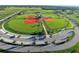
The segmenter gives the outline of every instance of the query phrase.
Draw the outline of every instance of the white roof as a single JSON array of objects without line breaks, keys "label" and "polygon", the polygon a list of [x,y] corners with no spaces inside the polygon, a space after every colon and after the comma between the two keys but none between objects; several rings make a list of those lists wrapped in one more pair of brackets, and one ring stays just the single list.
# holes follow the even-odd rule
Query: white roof
[{"label": "white roof", "polygon": [[45,44],[45,41],[35,41],[36,45]]}]

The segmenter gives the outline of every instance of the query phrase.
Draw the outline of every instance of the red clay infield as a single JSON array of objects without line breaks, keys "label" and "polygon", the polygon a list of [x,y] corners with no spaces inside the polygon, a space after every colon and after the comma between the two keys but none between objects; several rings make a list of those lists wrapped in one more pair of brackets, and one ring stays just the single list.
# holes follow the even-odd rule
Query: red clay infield
[{"label": "red clay infield", "polygon": [[[26,18],[28,19],[24,20],[24,23],[29,24],[34,24],[39,22],[39,20],[34,18],[36,17],[34,16],[27,16]],[[46,18],[45,16],[44,21],[49,22],[54,22],[54,19],[47,17]]]}]

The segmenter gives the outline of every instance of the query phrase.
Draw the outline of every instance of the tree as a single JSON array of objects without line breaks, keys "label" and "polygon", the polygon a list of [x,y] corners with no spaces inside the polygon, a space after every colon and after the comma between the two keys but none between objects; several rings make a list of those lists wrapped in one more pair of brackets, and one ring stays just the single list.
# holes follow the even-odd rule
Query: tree
[{"label": "tree", "polygon": [[16,42],[15,39],[12,43],[14,44]]},{"label": "tree", "polygon": [[35,45],[35,41],[34,40],[33,45]]},{"label": "tree", "polygon": [[46,40],[45,44],[48,45],[48,42]]},{"label": "tree", "polygon": [[3,39],[0,40],[1,41],[3,41]]},{"label": "tree", "polygon": [[21,42],[21,46],[24,46],[23,42]]}]

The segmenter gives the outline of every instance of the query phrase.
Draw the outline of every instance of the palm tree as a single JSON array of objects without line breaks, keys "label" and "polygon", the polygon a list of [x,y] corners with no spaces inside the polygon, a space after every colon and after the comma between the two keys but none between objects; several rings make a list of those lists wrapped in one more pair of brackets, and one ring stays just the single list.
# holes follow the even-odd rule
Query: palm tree
[{"label": "palm tree", "polygon": [[15,40],[11,43],[15,44],[16,41]]},{"label": "palm tree", "polygon": [[24,46],[23,42],[21,42],[21,46]]},{"label": "palm tree", "polygon": [[0,39],[0,41],[4,42],[3,41],[3,39]]}]

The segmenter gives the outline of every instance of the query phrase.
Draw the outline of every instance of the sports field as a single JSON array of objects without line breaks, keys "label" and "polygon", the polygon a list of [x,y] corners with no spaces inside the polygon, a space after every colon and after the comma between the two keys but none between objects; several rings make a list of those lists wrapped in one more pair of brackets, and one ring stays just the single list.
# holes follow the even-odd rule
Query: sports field
[{"label": "sports field", "polygon": [[[43,30],[43,29],[40,23],[36,23],[32,24],[26,23],[24,22],[28,20],[27,17],[30,16],[35,16],[35,14],[26,14],[25,12],[25,14],[14,16],[16,17],[11,18],[11,20],[5,23],[4,26],[5,29],[11,32],[19,34],[28,34],[26,35],[33,34],[38,34],[42,32]],[[45,22],[46,24],[50,29],[47,29],[50,31],[51,30],[52,33],[55,33],[59,31],[64,28],[69,28],[73,25],[66,19],[64,19],[59,16],[59,15],[51,13],[52,14],[41,14],[45,17],[47,17],[51,18],[52,21],[50,22],[47,21]],[[46,11],[45,10],[45,12],[46,12]],[[32,21],[32,20],[31,19],[31,21]]]}]

